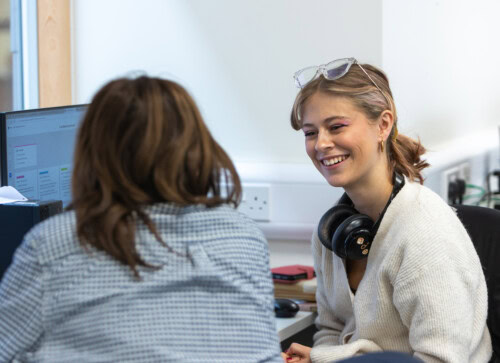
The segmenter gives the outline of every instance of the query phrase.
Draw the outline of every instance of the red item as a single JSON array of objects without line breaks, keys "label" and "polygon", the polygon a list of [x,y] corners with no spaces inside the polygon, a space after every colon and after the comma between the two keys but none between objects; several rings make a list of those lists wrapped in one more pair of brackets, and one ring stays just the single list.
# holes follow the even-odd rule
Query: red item
[{"label": "red item", "polygon": [[271,269],[273,281],[279,283],[292,284],[297,282],[300,280],[305,280],[314,278],[315,276],[314,268],[312,266],[300,265],[290,265],[286,266],[278,267]]}]

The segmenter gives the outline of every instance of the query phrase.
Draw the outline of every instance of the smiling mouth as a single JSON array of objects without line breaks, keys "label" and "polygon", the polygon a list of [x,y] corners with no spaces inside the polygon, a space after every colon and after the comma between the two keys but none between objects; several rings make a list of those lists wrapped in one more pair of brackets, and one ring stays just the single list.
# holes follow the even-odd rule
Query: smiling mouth
[{"label": "smiling mouth", "polygon": [[343,156],[338,156],[333,158],[321,160],[322,165],[326,166],[330,166],[341,163],[349,157],[349,155],[341,155]]}]

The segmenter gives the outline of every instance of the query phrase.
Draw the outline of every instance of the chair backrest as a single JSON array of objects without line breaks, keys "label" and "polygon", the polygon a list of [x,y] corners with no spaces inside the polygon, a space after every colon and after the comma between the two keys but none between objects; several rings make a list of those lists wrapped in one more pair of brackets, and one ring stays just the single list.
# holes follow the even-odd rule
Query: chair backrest
[{"label": "chair backrest", "polygon": [[486,280],[488,292],[488,316],[487,323],[492,339],[494,354],[491,362],[496,362],[500,361],[500,210],[483,207],[466,205],[453,205],[457,212],[459,218],[469,234],[479,256],[484,272]]}]

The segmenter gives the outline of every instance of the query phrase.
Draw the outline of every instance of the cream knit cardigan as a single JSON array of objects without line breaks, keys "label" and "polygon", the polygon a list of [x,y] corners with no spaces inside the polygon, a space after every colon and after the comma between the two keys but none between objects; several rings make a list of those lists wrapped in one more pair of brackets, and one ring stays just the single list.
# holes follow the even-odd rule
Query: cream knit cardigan
[{"label": "cream knit cardigan", "polygon": [[492,353],[491,340],[486,324],[487,310],[487,291],[484,277],[478,256],[468,234],[451,208],[436,194],[424,186],[406,180],[405,186],[401,189],[388,208],[373,242],[365,273],[354,296],[350,290],[343,260],[322,245],[315,232],[311,241],[318,284],[317,289],[318,316],[316,322],[319,331],[314,335],[314,346],[311,352],[312,362],[328,362],[364,353],[390,350],[410,353],[426,362],[475,363],[487,362]]}]

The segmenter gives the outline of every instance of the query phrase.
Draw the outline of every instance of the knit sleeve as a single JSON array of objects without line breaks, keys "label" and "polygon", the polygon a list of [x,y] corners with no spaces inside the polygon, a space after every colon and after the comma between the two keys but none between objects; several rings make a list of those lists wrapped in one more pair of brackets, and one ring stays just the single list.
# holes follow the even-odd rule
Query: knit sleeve
[{"label": "knit sleeve", "polygon": [[[336,316],[328,303],[328,296],[334,291],[325,291],[331,289],[333,276],[323,273],[325,267],[324,264],[332,264],[331,260],[325,261],[322,255],[322,245],[315,232],[312,239],[312,253],[314,260],[314,265],[317,281],[316,299],[318,308],[318,315],[315,322],[318,331],[314,336],[314,346],[326,345],[331,346],[340,344],[339,338],[344,325]],[[327,283],[328,287],[325,286],[325,278]]]},{"label": "knit sleeve", "polygon": [[419,271],[409,278],[395,282],[393,300],[402,321],[409,331],[409,340],[416,357],[426,362],[466,362],[471,361],[471,353],[488,332],[485,326],[487,310],[487,295],[482,271],[464,266],[449,256],[445,256],[439,260],[432,259],[425,264],[421,264]]},{"label": "knit sleeve", "polygon": [[3,278],[0,288],[0,362],[12,361],[17,355],[28,351],[36,342],[42,334],[42,269],[36,258],[36,250],[27,238],[16,252],[12,263]]},{"label": "knit sleeve", "polygon": [[359,339],[348,344],[333,346],[315,346],[311,351],[310,357],[313,363],[330,363],[341,359],[345,359],[356,356],[377,352],[381,352],[382,350],[375,342],[365,339]]}]

